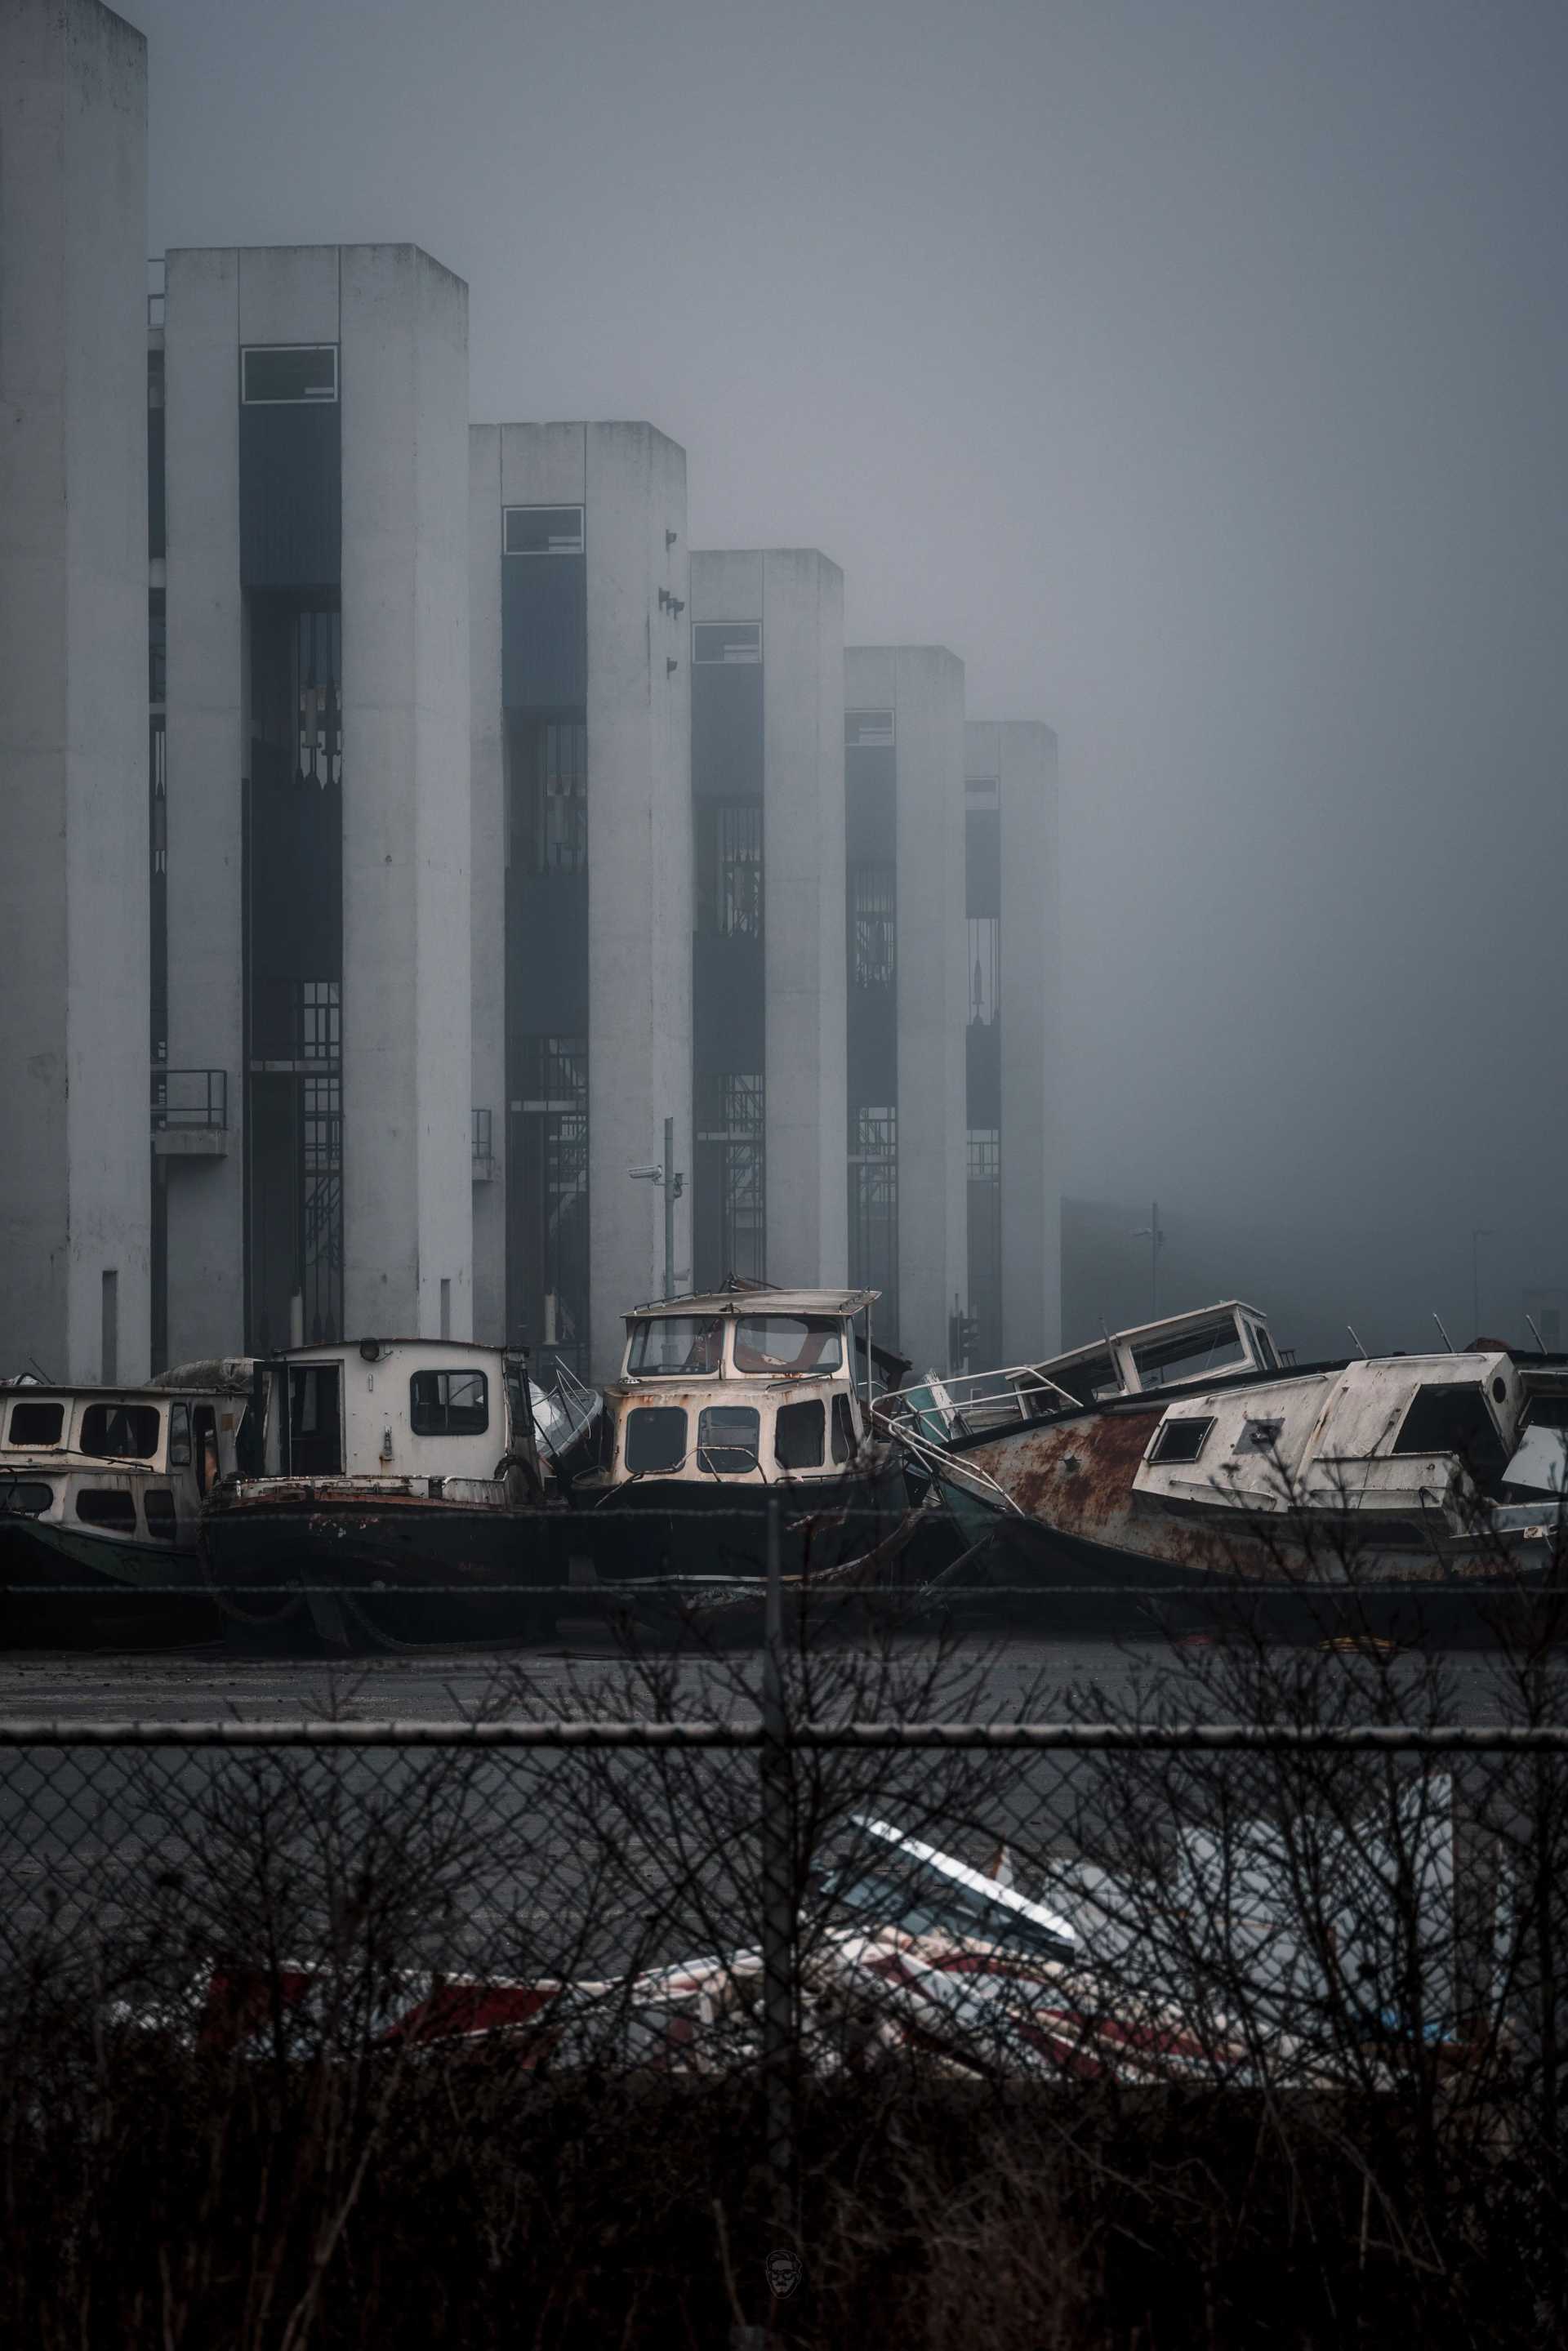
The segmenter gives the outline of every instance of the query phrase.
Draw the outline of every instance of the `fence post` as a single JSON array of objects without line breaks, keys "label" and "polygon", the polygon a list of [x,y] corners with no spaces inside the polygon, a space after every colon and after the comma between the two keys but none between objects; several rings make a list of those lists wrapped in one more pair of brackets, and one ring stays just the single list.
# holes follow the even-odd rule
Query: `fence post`
[{"label": "fence post", "polygon": [[763,2053],[767,2105],[767,2153],[774,2223],[792,2241],[794,2232],[794,2047],[796,2025],[794,1969],[795,1924],[787,1712],[784,1685],[779,1506],[776,1492],[767,1501],[767,1581],[762,1681],[760,1769],[762,1865]]}]

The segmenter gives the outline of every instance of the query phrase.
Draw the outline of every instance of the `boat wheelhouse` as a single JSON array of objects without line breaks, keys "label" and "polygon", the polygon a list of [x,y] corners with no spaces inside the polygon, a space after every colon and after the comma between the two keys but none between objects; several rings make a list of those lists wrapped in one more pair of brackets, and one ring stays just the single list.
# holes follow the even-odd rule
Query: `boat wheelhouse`
[{"label": "boat wheelhouse", "polygon": [[541,1622],[524,1588],[548,1583],[562,1570],[557,1541],[571,1471],[590,1446],[600,1401],[568,1375],[549,1394],[533,1384],[520,1354],[458,1341],[369,1339],[290,1350],[256,1365],[259,1474],[228,1482],[212,1495],[204,1521],[204,1554],[233,1638],[283,1635],[340,1649],[519,1636]]},{"label": "boat wheelhouse", "polygon": [[232,1359],[182,1368],[144,1387],[73,1388],[23,1383],[0,1386],[0,1579],[6,1587],[2,1636],[10,1644],[152,1643],[216,1637],[217,1618],[204,1586],[199,1557],[200,1514],[206,1495],[240,1467],[247,1435],[249,1362]]}]

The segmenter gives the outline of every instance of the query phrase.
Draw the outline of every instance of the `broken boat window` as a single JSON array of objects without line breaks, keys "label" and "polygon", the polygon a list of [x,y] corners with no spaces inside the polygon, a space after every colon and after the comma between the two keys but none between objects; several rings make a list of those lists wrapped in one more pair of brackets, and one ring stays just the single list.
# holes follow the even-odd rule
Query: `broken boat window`
[{"label": "broken boat window", "polygon": [[1235,1322],[1229,1316],[1199,1328],[1151,1340],[1134,1350],[1134,1362],[1141,1384],[1146,1390],[1206,1376],[1215,1372],[1244,1367],[1247,1359]]},{"label": "broken boat window", "polygon": [[1192,1463],[1197,1459],[1215,1424],[1214,1417],[1167,1419],[1159,1431],[1149,1457],[1151,1463],[1170,1464]]},{"label": "broken boat window", "polygon": [[722,1405],[703,1408],[699,1417],[697,1464],[699,1470],[710,1474],[744,1474],[758,1469],[760,1426],[759,1413],[752,1407]]},{"label": "broken boat window", "polygon": [[1054,1383],[1080,1404],[1085,1405],[1121,1394],[1121,1384],[1112,1358],[1108,1353],[1092,1358],[1086,1362],[1063,1371]]},{"label": "broken boat window", "polygon": [[628,1364],[629,1374],[640,1376],[716,1375],[722,1364],[723,1324],[718,1317],[662,1316],[650,1318],[633,1323]]},{"label": "broken boat window", "polygon": [[483,1370],[421,1370],[410,1376],[411,1427],[417,1436],[483,1435],[488,1427],[487,1379]]},{"label": "broken boat window", "polygon": [[63,1427],[64,1407],[60,1402],[18,1403],[13,1405],[7,1441],[13,1447],[54,1446],[60,1442]]},{"label": "broken boat window", "polygon": [[173,1541],[177,1532],[175,1506],[172,1492],[164,1489],[148,1489],[143,1498],[148,1535],[157,1540]]},{"label": "broken boat window", "polygon": [[1277,1416],[1250,1418],[1244,1422],[1241,1433],[1234,1447],[1236,1454],[1251,1453],[1272,1454],[1277,1451],[1283,1431],[1283,1418]]},{"label": "broken boat window", "polygon": [[735,1357],[736,1370],[757,1374],[821,1374],[839,1370],[843,1357],[839,1322],[829,1317],[784,1315],[741,1317],[737,1325]]},{"label": "broken boat window", "polygon": [[630,1412],[625,1422],[624,1461],[628,1472],[642,1473],[678,1469],[684,1462],[686,1447],[687,1416],[683,1408],[673,1406],[643,1406]]},{"label": "broken boat window", "polygon": [[13,1479],[0,1485],[0,1516],[8,1515],[20,1517],[39,1516],[48,1511],[53,1500],[53,1489],[47,1482]]},{"label": "broken boat window", "polygon": [[782,1405],[777,1414],[775,1430],[775,1457],[779,1466],[786,1469],[813,1468],[822,1465],[825,1441],[826,1415],[823,1403],[819,1400]]},{"label": "broken boat window", "polygon": [[1253,1348],[1257,1362],[1262,1368],[1273,1370],[1279,1368],[1279,1360],[1269,1332],[1261,1326],[1251,1326]]},{"label": "broken boat window", "polygon": [[157,1451],[161,1418],[156,1406],[98,1404],[88,1406],[82,1415],[78,1449],[94,1457],[149,1458]]},{"label": "broken boat window", "polygon": [[1478,1382],[1420,1386],[1390,1448],[1396,1455],[1457,1454],[1462,1458],[1474,1473],[1490,1476],[1505,1467],[1503,1446]]}]

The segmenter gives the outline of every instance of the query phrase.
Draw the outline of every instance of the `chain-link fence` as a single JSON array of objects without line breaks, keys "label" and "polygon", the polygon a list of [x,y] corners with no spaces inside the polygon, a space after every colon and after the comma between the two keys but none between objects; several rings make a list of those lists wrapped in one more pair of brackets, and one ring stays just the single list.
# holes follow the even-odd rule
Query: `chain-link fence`
[{"label": "chain-link fence", "polygon": [[1130,1695],[1019,1687],[1011,1721],[988,1717],[975,1645],[862,1635],[823,1646],[777,1624],[759,1654],[641,1648],[565,1667],[549,1690],[504,1660],[467,1720],[0,1725],[0,2018],[11,2324],[35,2340],[256,2343],[672,2339],[765,2325],[793,2339],[1010,2342],[1216,2341],[1260,2294],[1307,2341],[1407,2325],[1435,2339],[1542,2340],[1563,2305],[1563,1987],[1568,1931],[1568,1685],[1549,1646],[1495,1655],[1458,1722],[1450,1662],[1375,1649],[1290,1651],[1237,1636],[1146,1665]]}]

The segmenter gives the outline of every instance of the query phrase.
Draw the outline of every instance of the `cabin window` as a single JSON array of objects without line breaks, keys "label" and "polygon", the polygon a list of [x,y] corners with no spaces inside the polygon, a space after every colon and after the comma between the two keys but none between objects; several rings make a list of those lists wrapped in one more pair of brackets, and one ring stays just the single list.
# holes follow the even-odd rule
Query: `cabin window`
[{"label": "cabin window", "polygon": [[334,1476],[342,1474],[341,1421],[339,1367],[335,1364],[292,1365],[289,1372],[288,1474],[302,1476]]},{"label": "cabin window", "polygon": [[1474,1474],[1490,1475],[1500,1472],[1506,1464],[1502,1444],[1479,1384],[1460,1383],[1420,1386],[1390,1448],[1394,1454],[1404,1456],[1447,1453],[1460,1456]]},{"label": "cabin window", "polygon": [[1279,1359],[1268,1332],[1260,1326],[1251,1326],[1251,1334],[1255,1357],[1259,1364],[1265,1369],[1273,1370],[1279,1368]]},{"label": "cabin window", "polygon": [[171,1468],[190,1467],[192,1453],[189,1410],[183,1403],[176,1403],[171,1406],[170,1436],[168,1458]]},{"label": "cabin window", "polygon": [[736,1327],[735,1363],[737,1371],[769,1375],[784,1374],[825,1374],[839,1370],[843,1361],[840,1323],[829,1317],[779,1315],[740,1317]]},{"label": "cabin window", "polygon": [[78,1494],[76,1504],[77,1517],[84,1523],[117,1533],[134,1533],[136,1523],[134,1499],[129,1492],[121,1490],[87,1489]]},{"label": "cabin window", "polygon": [[641,1376],[705,1376],[717,1374],[722,1365],[723,1323],[719,1317],[664,1316],[638,1321],[632,1328],[628,1364],[629,1374]]},{"label": "cabin window", "polygon": [[37,1517],[47,1511],[53,1500],[53,1489],[47,1483],[31,1480],[9,1480],[0,1486],[0,1516]]},{"label": "cabin window", "polygon": [[759,1468],[760,1420],[758,1412],[753,1407],[723,1405],[704,1408],[699,1416],[697,1465],[700,1471],[714,1474],[744,1474]]},{"label": "cabin window", "polygon": [[1255,1453],[1271,1456],[1277,1452],[1283,1434],[1283,1417],[1277,1416],[1247,1418],[1234,1447],[1236,1454]]},{"label": "cabin window", "polygon": [[686,1449],[687,1416],[684,1409],[673,1406],[637,1407],[627,1416],[624,1442],[624,1465],[628,1472],[638,1474],[678,1469],[684,1463]]},{"label": "cabin window", "polygon": [[82,1414],[79,1441],[80,1451],[99,1458],[150,1458],[158,1449],[161,1418],[157,1407],[133,1405],[89,1405]]},{"label": "cabin window", "polygon": [[410,1380],[411,1424],[413,1435],[423,1437],[483,1435],[488,1427],[487,1381],[485,1372],[475,1369],[456,1370],[423,1370],[414,1373]]},{"label": "cabin window", "polygon": [[9,1444],[17,1447],[57,1445],[61,1439],[64,1419],[64,1406],[58,1402],[16,1403],[12,1406],[8,1439]]},{"label": "cabin window", "polygon": [[822,1466],[826,1428],[826,1415],[823,1403],[819,1400],[782,1405],[777,1413],[775,1430],[775,1458],[779,1466],[787,1470],[811,1468]]},{"label": "cabin window", "polygon": [[172,1541],[176,1534],[176,1513],[172,1493],[166,1489],[149,1489],[142,1497],[148,1535],[153,1539]]},{"label": "cabin window", "polygon": [[1215,1424],[1213,1417],[1166,1420],[1159,1431],[1149,1457],[1152,1464],[1189,1464],[1197,1461]]},{"label": "cabin window", "polygon": [[1113,1358],[1106,1353],[1063,1370],[1053,1383],[1082,1405],[1121,1394],[1121,1384]]},{"label": "cabin window", "polygon": [[831,1458],[836,1463],[846,1463],[853,1457],[857,1443],[852,1407],[849,1398],[841,1395],[833,1398],[831,1418]]},{"label": "cabin window", "polygon": [[1229,1318],[1145,1343],[1134,1350],[1133,1359],[1142,1387],[1146,1390],[1203,1377],[1213,1373],[1245,1367],[1246,1356],[1235,1321]]}]

